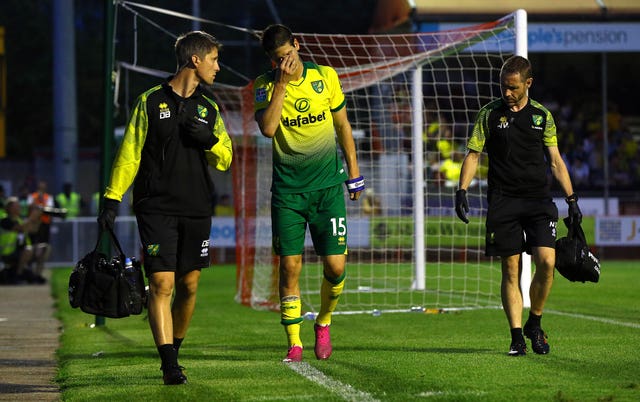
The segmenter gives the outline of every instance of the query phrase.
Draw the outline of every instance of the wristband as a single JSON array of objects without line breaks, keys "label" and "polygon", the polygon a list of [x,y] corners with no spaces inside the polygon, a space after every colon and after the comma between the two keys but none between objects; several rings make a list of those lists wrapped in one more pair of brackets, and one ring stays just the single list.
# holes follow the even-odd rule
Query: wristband
[{"label": "wristband", "polygon": [[565,201],[568,203],[576,201],[577,203],[578,199],[578,198],[576,194],[574,193],[565,198]]},{"label": "wristband", "polygon": [[356,193],[364,190],[365,188],[365,183],[364,178],[363,176],[359,176],[359,177],[347,180],[345,183],[350,194],[351,193]]}]

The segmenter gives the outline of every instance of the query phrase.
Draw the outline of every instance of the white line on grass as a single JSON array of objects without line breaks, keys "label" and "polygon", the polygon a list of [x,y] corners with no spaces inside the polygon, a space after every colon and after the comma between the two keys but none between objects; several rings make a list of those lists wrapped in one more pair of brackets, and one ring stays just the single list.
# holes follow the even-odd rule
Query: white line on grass
[{"label": "white line on grass", "polygon": [[417,397],[427,398],[436,397],[434,398],[449,397],[463,397],[461,396],[468,397],[477,397],[481,396],[485,394],[484,392],[474,391],[446,392],[448,391],[425,391],[418,394]]},{"label": "white line on grass", "polygon": [[583,314],[569,313],[553,310],[546,310],[546,312],[559,315],[590,320],[599,322],[604,323],[633,328],[640,329],[640,324],[628,322],[614,320],[601,317],[584,315]]},{"label": "white line on grass", "polygon": [[313,367],[307,363],[303,362],[294,362],[285,364],[294,371],[307,379],[316,383],[328,389],[339,396],[343,399],[349,401],[368,401],[373,402],[378,401],[373,396],[363,391],[355,389],[350,384],[344,384],[327,376],[322,372]]}]

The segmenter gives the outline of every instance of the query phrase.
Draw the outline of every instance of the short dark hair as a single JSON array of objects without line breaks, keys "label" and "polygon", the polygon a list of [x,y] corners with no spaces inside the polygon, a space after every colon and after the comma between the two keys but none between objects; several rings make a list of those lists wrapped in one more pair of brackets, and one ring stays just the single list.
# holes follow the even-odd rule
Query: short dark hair
[{"label": "short dark hair", "polygon": [[514,55],[507,59],[504,63],[502,67],[500,75],[520,74],[523,81],[532,78],[532,68],[531,64],[528,59],[521,56]]},{"label": "short dark hair", "polygon": [[263,32],[261,41],[263,49],[267,54],[269,54],[274,51],[278,48],[288,43],[292,45],[294,44],[294,36],[291,30],[287,27],[281,24],[272,24],[267,27]]},{"label": "short dark hair", "polygon": [[203,31],[192,31],[179,36],[176,41],[174,46],[178,67],[178,68],[182,68],[191,62],[191,56],[195,54],[200,57],[204,57],[208,53],[214,48],[219,50],[222,48],[222,44],[213,36]]}]

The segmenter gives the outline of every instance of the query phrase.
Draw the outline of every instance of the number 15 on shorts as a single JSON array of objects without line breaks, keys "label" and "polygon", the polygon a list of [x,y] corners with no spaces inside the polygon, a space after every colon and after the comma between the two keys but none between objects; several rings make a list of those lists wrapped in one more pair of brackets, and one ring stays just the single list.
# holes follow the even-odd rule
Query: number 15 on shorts
[{"label": "number 15 on shorts", "polygon": [[332,235],[335,236],[345,236],[347,232],[346,222],[346,218],[344,217],[341,217],[337,218],[331,218],[332,230]]}]

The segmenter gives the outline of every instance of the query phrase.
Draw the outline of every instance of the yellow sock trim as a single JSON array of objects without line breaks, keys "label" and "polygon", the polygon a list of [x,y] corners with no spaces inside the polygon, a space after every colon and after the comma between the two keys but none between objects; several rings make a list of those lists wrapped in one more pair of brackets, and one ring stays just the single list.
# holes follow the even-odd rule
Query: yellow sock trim
[{"label": "yellow sock trim", "polygon": [[281,299],[281,324],[284,326],[288,341],[288,346],[291,347],[295,345],[302,346],[300,335],[300,330],[303,319],[301,316],[301,302],[299,297],[288,296]]},{"label": "yellow sock trim", "polygon": [[319,325],[331,325],[331,315],[335,310],[344,287],[344,280],[345,276],[344,273],[341,277],[337,278],[337,283],[333,283],[325,277],[323,280],[321,288],[321,305],[320,310],[316,319],[316,323]]}]

